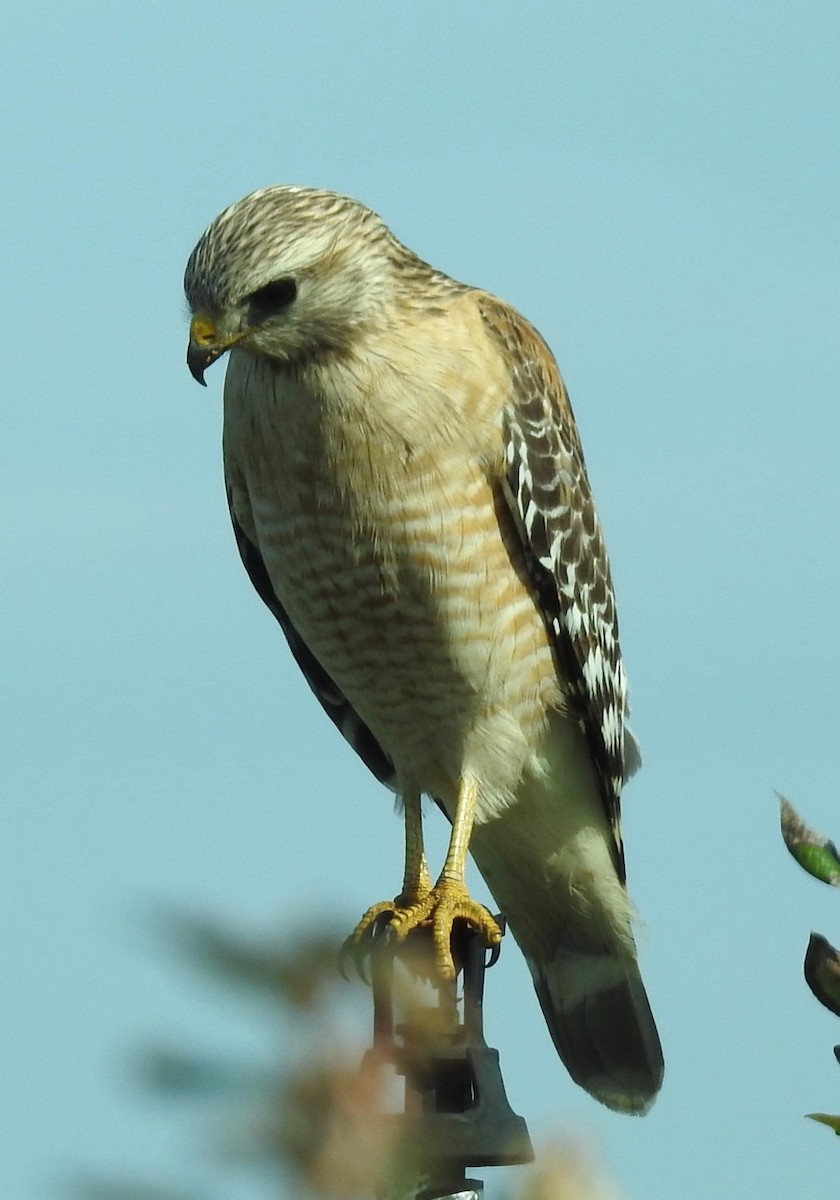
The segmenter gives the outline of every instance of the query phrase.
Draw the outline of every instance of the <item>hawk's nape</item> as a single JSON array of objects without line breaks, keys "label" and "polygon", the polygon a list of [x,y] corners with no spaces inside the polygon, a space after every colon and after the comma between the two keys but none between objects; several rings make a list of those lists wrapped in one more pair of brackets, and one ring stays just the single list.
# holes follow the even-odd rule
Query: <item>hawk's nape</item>
[{"label": "hawk's nape", "polygon": [[[662,1082],[662,1052],[637,965],[620,832],[620,792],[636,756],[626,726],[626,688],[609,565],[569,401],[552,355],[532,326],[501,301],[431,268],[400,243],[370,209],[335,193],[281,186],[254,193],[222,213],[202,236],[187,265],[185,285],[192,316],[189,364],[198,379],[216,358],[229,351],[224,407],[224,471],[239,550],[256,590],[280,623],[301,670],[329,716],[377,777],[400,793],[405,805],[406,857],[401,892],[368,911],[357,932],[384,914],[399,938],[421,923],[434,929],[438,972],[452,977],[452,922],[465,919],[491,942],[501,936],[488,912],[469,897],[465,876],[469,849],[528,961],[552,1038],[572,1077],[602,1102],[622,1112],[645,1112]],[[443,870],[433,882],[424,854],[420,796],[433,795],[453,823]]]}]

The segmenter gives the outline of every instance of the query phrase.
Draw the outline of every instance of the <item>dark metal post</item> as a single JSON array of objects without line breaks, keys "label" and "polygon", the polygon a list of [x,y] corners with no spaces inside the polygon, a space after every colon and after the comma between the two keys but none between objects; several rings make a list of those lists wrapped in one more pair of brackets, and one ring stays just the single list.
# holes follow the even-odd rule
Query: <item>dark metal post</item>
[{"label": "dark metal post", "polygon": [[[372,951],[374,1007],[374,1054],[379,1063],[388,1062],[405,1081],[405,1109],[396,1119],[422,1183],[406,1194],[416,1200],[478,1200],[483,1194],[483,1182],[466,1176],[467,1167],[523,1164],[534,1159],[526,1123],[510,1109],[501,1076],[498,1051],[487,1046],[483,1031],[484,973],[499,955],[495,951],[488,963],[484,939],[461,923],[452,938],[458,977],[452,982],[437,980],[432,968],[431,937],[425,928],[415,931],[399,946],[388,935],[376,939]],[[436,1003],[419,1002],[418,993],[422,987],[424,1001],[436,995]],[[403,1011],[395,1021],[395,1009]]]}]

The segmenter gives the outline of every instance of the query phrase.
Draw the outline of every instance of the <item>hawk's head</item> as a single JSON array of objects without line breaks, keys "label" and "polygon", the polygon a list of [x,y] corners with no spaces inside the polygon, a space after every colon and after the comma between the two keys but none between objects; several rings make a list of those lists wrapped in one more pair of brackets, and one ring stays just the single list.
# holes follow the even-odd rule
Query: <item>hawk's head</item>
[{"label": "hawk's head", "polygon": [[409,255],[374,212],[348,197],[322,190],[276,185],[253,193],[224,210],[204,232],[187,263],[184,286],[192,318],[187,361],[193,376],[202,384],[205,369],[234,344],[280,363],[298,362],[325,351],[343,348],[390,297],[396,261]]}]

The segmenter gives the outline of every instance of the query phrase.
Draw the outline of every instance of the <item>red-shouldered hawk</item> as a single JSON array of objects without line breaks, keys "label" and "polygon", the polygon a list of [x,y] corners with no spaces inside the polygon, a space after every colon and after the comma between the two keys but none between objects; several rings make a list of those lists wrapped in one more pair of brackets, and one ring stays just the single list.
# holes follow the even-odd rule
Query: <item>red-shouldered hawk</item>
[{"label": "red-shouldered hawk", "polygon": [[[188,363],[195,378],[229,349],[224,400],[224,460],[229,503],[240,554],[257,591],[280,623],[299,666],[326,712],[378,779],[392,787],[405,804],[406,862],[401,895],[369,910],[358,929],[387,914],[398,937],[420,923],[432,923],[439,971],[452,977],[450,937],[453,920],[467,919],[493,944],[502,934],[489,912],[470,898],[464,878],[468,848],[528,961],[552,1038],[573,1078],[611,1108],[643,1113],[660,1087],[663,1065],[660,1043],[637,966],[619,825],[620,787],[638,760],[626,726],[626,691],[608,561],[567,394],[549,348],[521,315],[490,294],[449,279],[402,246],[374,212],[343,195],[281,185],[256,192],[225,210],[203,234],[186,267],[185,288],[192,316]],[[433,796],[453,823],[449,851],[434,885],[423,853],[421,795]]]}]

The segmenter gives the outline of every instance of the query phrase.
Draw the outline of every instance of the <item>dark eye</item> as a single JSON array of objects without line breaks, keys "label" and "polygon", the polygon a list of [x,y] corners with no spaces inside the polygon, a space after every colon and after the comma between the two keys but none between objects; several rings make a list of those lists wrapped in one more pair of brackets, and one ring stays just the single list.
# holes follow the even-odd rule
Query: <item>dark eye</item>
[{"label": "dark eye", "polygon": [[269,283],[255,291],[249,298],[250,302],[249,319],[252,324],[258,324],[263,322],[291,304],[296,297],[297,289],[294,279],[284,278]]}]

